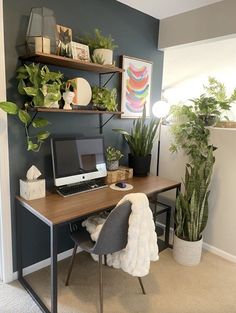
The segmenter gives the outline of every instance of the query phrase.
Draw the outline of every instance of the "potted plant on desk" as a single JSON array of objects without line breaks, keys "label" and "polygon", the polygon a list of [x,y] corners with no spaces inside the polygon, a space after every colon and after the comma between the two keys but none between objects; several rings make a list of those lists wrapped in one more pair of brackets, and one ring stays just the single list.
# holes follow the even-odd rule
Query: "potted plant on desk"
[{"label": "potted plant on desk", "polygon": [[155,136],[158,128],[159,120],[154,118],[148,123],[146,121],[146,111],[144,106],[144,108],[142,116],[133,122],[133,127],[130,133],[124,130],[120,129],[112,129],[117,132],[123,135],[125,139],[128,144],[130,150],[129,157],[129,167],[133,168],[134,176],[146,176],[150,170],[151,157],[151,153]]},{"label": "potted plant on desk", "polygon": [[119,166],[119,161],[123,156],[123,154],[119,150],[114,147],[108,146],[106,150],[106,156],[107,166],[107,170],[111,171],[118,170]]}]

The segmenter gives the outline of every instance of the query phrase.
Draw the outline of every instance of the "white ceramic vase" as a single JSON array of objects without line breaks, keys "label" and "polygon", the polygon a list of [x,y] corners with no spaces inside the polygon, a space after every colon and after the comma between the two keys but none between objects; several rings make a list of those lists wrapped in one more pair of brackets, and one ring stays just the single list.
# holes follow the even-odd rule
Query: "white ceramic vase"
[{"label": "white ceramic vase", "polygon": [[103,60],[104,60],[104,65],[112,65],[113,63],[113,51],[109,49],[95,49],[93,53],[94,57],[96,58],[97,56]]},{"label": "white ceramic vase", "polygon": [[67,91],[63,93],[63,98],[65,102],[64,107],[63,105],[63,109],[68,110],[72,110],[71,104],[75,95],[75,93],[71,91]]},{"label": "white ceramic vase", "polygon": [[190,241],[186,241],[179,238],[175,235],[174,235],[173,256],[173,257],[179,264],[187,266],[192,266],[197,265],[200,263],[202,251],[202,245],[203,241],[202,237],[199,241],[193,241],[195,242]]}]

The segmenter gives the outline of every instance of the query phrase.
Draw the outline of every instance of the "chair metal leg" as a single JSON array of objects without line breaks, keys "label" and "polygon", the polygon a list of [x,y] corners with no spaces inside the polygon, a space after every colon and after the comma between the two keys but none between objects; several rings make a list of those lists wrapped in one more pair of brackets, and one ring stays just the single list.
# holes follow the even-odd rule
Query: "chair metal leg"
[{"label": "chair metal leg", "polygon": [[102,269],[102,255],[99,255],[99,288],[100,304],[100,309],[99,313],[103,313],[103,284]]},{"label": "chair metal leg", "polygon": [[143,294],[146,295],[146,292],[143,285],[142,280],[139,276],[138,279],[138,280],[142,290]]},{"label": "chair metal leg", "polygon": [[76,254],[78,246],[75,244],[73,251],[73,254],[72,255],[70,264],[67,277],[66,279],[65,286],[68,286],[72,270]]},{"label": "chair metal leg", "polygon": [[107,266],[107,255],[104,255],[104,265]]}]

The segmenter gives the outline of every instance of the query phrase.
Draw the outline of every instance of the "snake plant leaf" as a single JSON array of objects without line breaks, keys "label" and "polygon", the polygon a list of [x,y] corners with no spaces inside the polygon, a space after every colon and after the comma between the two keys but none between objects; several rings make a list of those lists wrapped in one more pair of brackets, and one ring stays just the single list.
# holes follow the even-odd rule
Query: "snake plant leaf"
[{"label": "snake plant leaf", "polygon": [[50,124],[48,120],[45,119],[40,117],[40,118],[33,119],[35,120],[32,122],[32,126],[35,128],[40,128],[48,126]]},{"label": "snake plant leaf", "polygon": [[38,142],[39,141],[43,141],[47,139],[50,135],[51,134],[47,131],[42,131],[41,133],[40,131],[37,135]]},{"label": "snake plant leaf", "polygon": [[29,121],[30,123],[31,118],[29,114],[24,110],[19,110],[18,112],[18,116],[22,123],[25,123],[23,124],[28,125]]},{"label": "snake plant leaf", "polygon": [[7,113],[10,114],[14,115],[18,113],[19,108],[18,107],[15,103],[6,101],[7,102],[0,102],[0,108]]}]

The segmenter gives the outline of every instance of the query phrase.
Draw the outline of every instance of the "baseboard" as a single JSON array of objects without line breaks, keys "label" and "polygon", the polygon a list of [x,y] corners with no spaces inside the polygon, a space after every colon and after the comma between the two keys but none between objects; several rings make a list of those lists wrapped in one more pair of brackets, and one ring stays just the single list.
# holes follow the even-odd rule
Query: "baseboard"
[{"label": "baseboard", "polygon": [[[23,269],[23,275],[27,275],[42,269],[50,265],[51,261],[51,258],[49,258],[44,260],[27,267]],[[59,254],[58,255],[58,261],[60,261],[69,257],[72,255],[73,249],[69,249],[71,250],[68,250]],[[17,280],[18,278],[18,272],[14,272],[13,275],[13,280]],[[81,251],[78,247],[77,253],[81,252]]]},{"label": "baseboard", "polygon": [[[203,249],[204,249],[211,253],[221,257],[224,259],[234,263],[236,263],[236,256],[222,250],[206,243],[204,241],[203,243]],[[172,227],[170,230],[170,239],[174,237],[173,236],[174,231]],[[163,224],[158,222],[157,224],[165,229],[165,225]],[[172,243],[172,240],[171,241]]]},{"label": "baseboard", "polygon": [[208,251],[225,259],[234,263],[236,263],[236,256],[235,256],[224,251],[215,247],[204,242],[203,244],[203,248]]}]

